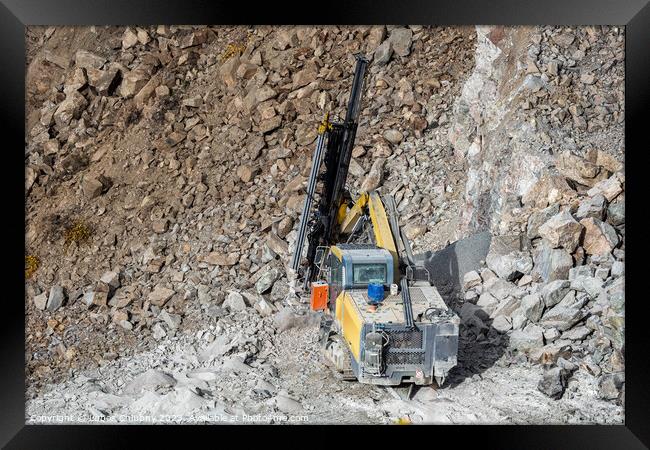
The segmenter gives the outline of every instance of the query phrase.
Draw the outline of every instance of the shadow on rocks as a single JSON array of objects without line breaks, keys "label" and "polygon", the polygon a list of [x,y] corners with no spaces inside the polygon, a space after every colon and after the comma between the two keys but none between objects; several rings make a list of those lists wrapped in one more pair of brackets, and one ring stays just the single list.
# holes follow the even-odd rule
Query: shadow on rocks
[{"label": "shadow on rocks", "polygon": [[479,270],[488,253],[491,241],[491,233],[483,232],[455,242],[436,252],[427,252],[414,257],[422,262],[430,273],[431,280],[447,304],[461,319],[456,367],[450,371],[443,387],[455,387],[473,375],[482,373],[496,363],[504,354],[508,348],[509,340],[507,333],[501,332],[492,326],[492,319],[478,308],[468,311],[468,307],[462,312],[464,304],[462,297],[462,281],[465,274],[473,270]]}]

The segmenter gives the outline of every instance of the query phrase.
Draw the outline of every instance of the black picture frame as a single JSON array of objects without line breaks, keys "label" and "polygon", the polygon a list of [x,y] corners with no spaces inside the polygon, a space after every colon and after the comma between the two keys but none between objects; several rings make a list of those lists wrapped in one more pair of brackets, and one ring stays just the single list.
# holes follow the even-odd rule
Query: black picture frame
[{"label": "black picture frame", "polygon": [[[452,443],[468,443],[469,434],[475,434],[476,444],[489,448],[555,449],[560,448],[648,448],[650,437],[648,362],[646,356],[649,340],[644,328],[644,296],[632,297],[634,285],[643,283],[643,242],[648,208],[643,208],[643,150],[648,148],[643,114],[650,99],[650,5],[647,0],[546,0],[471,1],[465,0],[426,3],[415,1],[376,1],[280,4],[273,2],[259,3],[189,0],[154,2],[142,0],[2,0],[0,7],[0,55],[4,61],[0,76],[2,122],[8,132],[4,135],[5,157],[9,156],[5,174],[4,204],[12,203],[4,219],[19,222],[8,231],[3,250],[10,269],[5,272],[5,282],[24,294],[24,276],[19,262],[24,258],[24,223],[18,219],[24,211],[23,176],[18,147],[25,146],[25,25],[223,24],[415,24],[460,25],[492,24],[509,25],[624,25],[626,29],[626,81],[625,85],[626,121],[626,198],[636,207],[627,209],[626,231],[627,235],[626,294],[629,298],[626,317],[626,389],[625,426],[484,426],[469,430],[463,426],[427,427],[384,427],[342,428],[361,438],[379,437],[388,432],[397,432],[406,445],[435,445],[443,436]],[[249,434],[247,430],[227,426],[213,427],[182,426],[174,428],[151,426],[79,426],[25,425],[24,342],[24,309],[18,293],[2,298],[0,329],[3,362],[0,366],[1,405],[0,444],[7,448],[95,448],[132,446],[136,437],[172,437],[190,443],[198,431],[212,433],[223,444],[225,431]],[[293,427],[257,427],[266,441],[270,428],[273,433],[295,433]],[[321,439],[331,441],[331,429],[307,430],[329,434]]]}]

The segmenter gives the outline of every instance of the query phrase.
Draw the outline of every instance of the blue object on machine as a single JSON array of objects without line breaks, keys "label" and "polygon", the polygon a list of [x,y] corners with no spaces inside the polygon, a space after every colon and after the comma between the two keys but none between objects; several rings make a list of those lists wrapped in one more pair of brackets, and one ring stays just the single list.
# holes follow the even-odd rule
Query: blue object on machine
[{"label": "blue object on machine", "polygon": [[370,304],[377,304],[384,300],[384,289],[383,284],[377,283],[370,283],[368,286],[368,296]]}]

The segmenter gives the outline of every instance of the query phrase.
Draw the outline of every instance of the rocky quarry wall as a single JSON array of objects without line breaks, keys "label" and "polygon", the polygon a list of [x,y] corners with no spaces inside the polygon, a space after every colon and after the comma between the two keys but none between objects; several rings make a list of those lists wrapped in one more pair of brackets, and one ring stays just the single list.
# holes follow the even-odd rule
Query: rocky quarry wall
[{"label": "rocky quarry wall", "polygon": [[[153,27],[29,28],[28,33],[26,159],[26,362],[30,396],[36,396],[44,383],[74,379],[80,369],[121,366],[135,355],[187,340],[200,349],[186,362],[195,372],[202,362],[224,359],[228,371],[282,380],[274,367],[289,363],[306,344],[294,340],[281,352],[275,346],[290,330],[313,327],[314,320],[301,303],[288,299],[287,273],[318,125],[325,110],[343,116],[357,51],[364,51],[372,58],[349,178],[352,191],[377,188],[395,195],[401,221],[417,252],[432,261],[461,249],[472,257],[457,264],[446,297],[463,319],[458,368],[449,383],[457,383],[506,357],[519,368],[533,364],[540,372],[539,389],[552,398],[560,398],[572,379],[587,373],[600,398],[621,406],[624,393],[624,244],[623,88],[624,30],[614,27],[555,28],[547,27],[209,27]],[[285,394],[273,397],[271,407],[295,408]],[[480,232],[487,237],[475,246],[462,244]],[[122,396],[122,380],[112,390]]]}]

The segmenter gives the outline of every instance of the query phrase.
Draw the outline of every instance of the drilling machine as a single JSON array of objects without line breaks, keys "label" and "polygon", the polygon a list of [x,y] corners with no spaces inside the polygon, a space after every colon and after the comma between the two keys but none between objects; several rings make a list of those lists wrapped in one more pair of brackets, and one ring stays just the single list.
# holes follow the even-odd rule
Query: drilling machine
[{"label": "drilling machine", "polygon": [[[311,287],[311,309],[321,311],[320,342],[327,363],[341,379],[388,386],[410,382],[411,386],[432,384],[434,380],[441,386],[449,371],[457,362],[459,318],[446,304],[430,281],[430,275],[424,266],[415,263],[408,238],[400,227],[394,198],[376,191],[359,193],[355,201],[345,187],[352,150],[358,126],[361,100],[368,61],[361,55],[356,55],[356,67],[344,122],[331,122],[327,113],[320,126],[292,262],[293,269],[306,288]],[[303,258],[306,238],[307,250]]]}]

